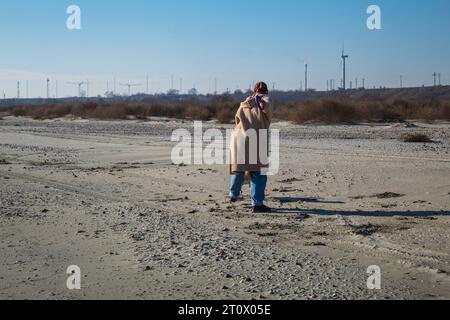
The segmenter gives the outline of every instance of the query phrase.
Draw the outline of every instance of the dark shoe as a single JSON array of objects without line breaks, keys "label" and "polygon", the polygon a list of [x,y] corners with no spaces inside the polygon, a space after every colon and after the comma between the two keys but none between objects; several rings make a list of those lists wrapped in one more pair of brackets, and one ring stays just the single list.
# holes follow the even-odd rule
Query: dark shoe
[{"label": "dark shoe", "polygon": [[254,214],[259,213],[271,213],[272,211],[272,209],[264,205],[262,206],[257,206],[253,207],[253,210],[252,210]]},{"label": "dark shoe", "polygon": [[230,203],[234,203],[243,201],[243,197],[241,196],[237,196],[239,197],[231,197],[229,198],[230,202]]}]

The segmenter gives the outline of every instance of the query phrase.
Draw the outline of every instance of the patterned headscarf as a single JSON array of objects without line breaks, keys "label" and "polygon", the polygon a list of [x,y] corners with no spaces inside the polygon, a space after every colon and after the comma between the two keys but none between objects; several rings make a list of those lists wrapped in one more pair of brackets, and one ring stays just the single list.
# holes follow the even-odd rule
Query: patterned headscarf
[{"label": "patterned headscarf", "polygon": [[255,85],[254,90],[255,98],[255,102],[258,107],[261,111],[264,111],[265,109],[265,103],[262,98],[261,95],[266,95],[270,92],[268,90],[267,84],[263,82],[260,82]]},{"label": "patterned headscarf", "polygon": [[263,101],[261,96],[258,93],[255,97],[255,100],[256,104],[261,111],[264,111],[265,109],[265,105],[264,101]]}]

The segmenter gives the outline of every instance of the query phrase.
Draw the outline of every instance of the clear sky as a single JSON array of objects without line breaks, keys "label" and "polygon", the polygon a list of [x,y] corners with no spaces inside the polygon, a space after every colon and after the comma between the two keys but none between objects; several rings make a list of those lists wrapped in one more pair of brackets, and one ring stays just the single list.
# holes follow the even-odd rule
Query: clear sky
[{"label": "clear sky", "polygon": [[[219,91],[241,89],[247,89],[252,81],[263,80],[279,89],[298,89],[304,76],[303,62],[308,61],[310,74],[309,87],[325,90],[327,79],[341,80],[340,57],[343,43],[350,57],[348,61],[348,80],[366,78],[366,87],[379,86],[399,86],[399,78],[402,74],[405,87],[433,84],[433,72],[442,72],[442,83],[450,83],[450,0],[444,0],[251,0],[120,0],[1,0],[0,21],[0,94],[3,89],[8,97],[16,96],[17,81],[21,81],[21,93],[25,96],[25,81],[29,79],[29,96],[46,96],[45,79],[49,76],[52,82],[51,95],[55,94],[55,79],[59,84],[59,96],[77,95],[77,86],[67,85],[68,81],[90,80],[90,95],[104,94],[108,82],[111,90],[114,76],[117,78],[117,93],[125,93],[127,88],[118,84],[123,82],[142,83],[135,91],[146,92],[146,74],[150,75],[150,93],[167,91],[171,86],[171,75],[174,74],[174,86],[178,89],[182,78],[183,92],[194,86],[204,93],[214,91],[214,78],[217,78]],[[66,28],[67,6],[75,4],[81,8],[82,30],[70,31]],[[380,5],[382,12],[382,30],[368,30],[366,8],[372,4]]]}]

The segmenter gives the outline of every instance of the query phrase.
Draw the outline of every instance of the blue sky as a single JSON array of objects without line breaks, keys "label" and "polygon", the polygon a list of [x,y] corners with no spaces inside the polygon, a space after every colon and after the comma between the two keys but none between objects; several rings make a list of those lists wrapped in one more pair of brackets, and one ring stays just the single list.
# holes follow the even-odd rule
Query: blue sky
[{"label": "blue sky", "polygon": [[[348,63],[348,80],[366,78],[366,86],[398,86],[400,73],[404,78],[404,86],[430,85],[433,81],[432,72],[442,72],[442,83],[450,83],[450,0],[340,0],[229,0],[225,1],[205,0],[142,0],[114,1],[88,0],[3,0],[0,15],[0,87],[10,98],[16,95],[17,81],[21,81],[21,93],[25,95],[24,81],[29,80],[29,96],[45,96],[45,77],[52,79],[52,96],[55,92],[54,81],[58,80],[59,96],[76,95],[77,87],[68,85],[68,81],[90,80],[90,95],[103,94],[116,76],[118,94],[128,91],[118,83],[129,82],[143,84],[137,91],[145,92],[146,74],[150,77],[150,92],[161,92],[170,89],[172,73],[176,89],[183,78],[183,91],[194,86],[202,92],[212,92],[217,77],[219,91],[240,89],[247,89],[252,81],[263,80],[280,89],[295,89],[300,87],[304,71],[303,62],[308,60],[310,73],[309,86],[318,89],[325,89],[327,79],[340,79],[340,52],[344,43],[350,57]],[[66,8],[73,3],[81,7],[82,30],[70,32],[66,27]],[[382,30],[369,31],[366,26],[366,8],[372,4],[380,5],[382,12]]]}]

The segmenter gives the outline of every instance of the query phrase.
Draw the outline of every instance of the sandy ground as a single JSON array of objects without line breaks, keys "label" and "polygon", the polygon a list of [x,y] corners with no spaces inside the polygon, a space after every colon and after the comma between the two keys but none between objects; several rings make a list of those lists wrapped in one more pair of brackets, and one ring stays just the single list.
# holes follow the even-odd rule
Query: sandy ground
[{"label": "sandy ground", "polygon": [[[279,122],[273,126],[281,130],[281,169],[279,175],[270,179],[268,204],[277,210],[270,215],[251,215],[247,196],[244,202],[232,205],[227,202],[228,176],[225,166],[176,166],[171,164],[170,154],[173,144],[169,142],[172,129],[192,127],[192,123],[169,121],[137,122],[113,122],[60,120],[43,122],[5,117],[0,123],[0,299],[437,299],[450,299],[450,124],[419,124],[411,129],[401,125],[315,126],[296,126]],[[70,291],[66,287],[68,265],[78,265],[82,272],[82,290]],[[404,132],[424,132],[437,142],[430,144],[407,144],[397,140]],[[382,269],[382,290],[368,290],[366,269],[376,264]]]}]

